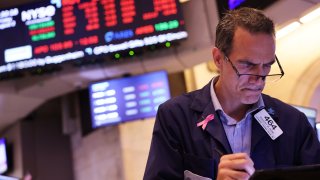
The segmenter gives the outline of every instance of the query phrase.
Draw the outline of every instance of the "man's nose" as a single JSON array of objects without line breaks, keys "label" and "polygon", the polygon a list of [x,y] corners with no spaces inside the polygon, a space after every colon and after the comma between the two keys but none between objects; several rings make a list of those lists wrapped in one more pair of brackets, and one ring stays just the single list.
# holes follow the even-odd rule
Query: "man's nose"
[{"label": "man's nose", "polygon": [[267,76],[259,75],[251,75],[249,78],[249,83],[253,83],[257,85],[263,85],[265,83],[266,77]]}]

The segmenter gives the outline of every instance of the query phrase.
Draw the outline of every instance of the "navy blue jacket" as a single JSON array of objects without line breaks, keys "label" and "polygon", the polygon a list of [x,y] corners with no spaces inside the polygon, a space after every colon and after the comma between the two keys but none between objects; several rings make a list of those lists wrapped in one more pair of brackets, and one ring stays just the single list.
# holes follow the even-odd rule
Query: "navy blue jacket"
[{"label": "navy blue jacket", "polygon": [[[217,167],[222,153],[227,154],[233,153],[230,146],[221,121],[215,111],[210,94],[210,83],[203,88],[172,99],[166,102],[159,107],[155,123],[150,150],[144,177],[145,180],[166,179],[184,179],[184,170],[188,170],[195,174],[205,177],[215,179],[217,175]],[[313,164],[320,164],[320,144],[313,129],[307,120],[305,115],[291,106],[269,96],[262,94],[266,109],[272,108],[274,112],[272,116],[284,133],[275,140],[272,140],[257,121],[253,117],[252,122],[251,157],[254,162],[255,169],[265,169],[290,166]],[[208,123],[204,131],[201,127],[197,127],[197,123],[201,121],[210,114],[214,114],[215,119]]]}]

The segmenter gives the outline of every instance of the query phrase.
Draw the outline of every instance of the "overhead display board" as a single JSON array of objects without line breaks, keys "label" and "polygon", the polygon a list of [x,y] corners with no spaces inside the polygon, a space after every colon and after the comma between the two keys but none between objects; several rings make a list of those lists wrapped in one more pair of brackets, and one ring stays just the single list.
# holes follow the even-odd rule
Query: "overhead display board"
[{"label": "overhead display board", "polygon": [[216,0],[216,3],[217,5],[220,18],[221,18],[226,11],[236,9],[242,7],[249,7],[256,8],[262,10],[270,6],[276,2],[280,1],[278,0]]},{"label": "overhead display board", "polygon": [[184,28],[184,22],[181,11],[180,5],[178,0],[52,0],[48,0],[43,2],[29,5],[0,10],[0,35],[1,39],[0,48],[0,73],[10,72],[18,70],[55,64],[82,58],[109,55],[117,52],[149,46],[153,45],[187,38],[188,35]]},{"label": "overhead display board", "polygon": [[5,138],[0,138],[0,174],[3,174],[8,171],[9,168],[8,163],[8,157],[7,146],[6,148],[7,144]]}]

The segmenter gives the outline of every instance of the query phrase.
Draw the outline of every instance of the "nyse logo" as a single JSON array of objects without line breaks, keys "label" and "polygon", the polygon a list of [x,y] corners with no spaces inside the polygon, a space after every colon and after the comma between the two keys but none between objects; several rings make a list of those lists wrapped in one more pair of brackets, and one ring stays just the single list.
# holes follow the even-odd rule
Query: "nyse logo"
[{"label": "nyse logo", "polygon": [[56,8],[52,5],[49,5],[45,7],[38,7],[40,8],[26,10],[21,12],[21,19],[23,22],[37,19],[41,19],[47,17],[52,17],[54,16],[56,12]]},{"label": "nyse logo", "polygon": [[274,124],[276,123],[271,119],[272,118],[268,116],[264,116],[265,122],[271,127],[273,128],[271,129],[275,130],[277,127],[278,126]]}]

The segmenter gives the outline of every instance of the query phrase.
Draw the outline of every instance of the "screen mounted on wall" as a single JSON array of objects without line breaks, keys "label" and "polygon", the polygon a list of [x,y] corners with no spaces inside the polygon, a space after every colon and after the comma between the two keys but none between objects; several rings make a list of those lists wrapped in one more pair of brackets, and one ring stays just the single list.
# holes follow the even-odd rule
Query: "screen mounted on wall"
[{"label": "screen mounted on wall", "polygon": [[221,18],[226,11],[236,9],[242,7],[249,7],[256,8],[262,10],[276,2],[280,0],[216,0],[217,8],[218,6],[218,11],[220,18]]},{"label": "screen mounted on wall", "polygon": [[19,180],[19,178],[6,176],[2,175],[0,175],[0,179],[3,180]]},{"label": "screen mounted on wall", "polygon": [[184,28],[184,21],[182,17],[180,5],[178,0],[47,0],[40,3],[0,10],[0,35],[1,39],[0,48],[0,73],[8,72],[35,67],[40,67],[52,64],[58,64],[64,62],[82,58],[109,55],[121,51],[149,46],[162,43],[183,39],[187,37],[187,33]]},{"label": "screen mounted on wall", "polygon": [[132,120],[142,119],[155,116],[159,105],[170,98],[170,93],[167,73],[164,71],[154,72],[140,75],[94,83],[89,86],[90,106],[91,111],[92,127],[95,128],[112,124],[116,124]]},{"label": "screen mounted on wall", "polygon": [[5,138],[0,138],[0,174],[3,174],[8,171],[9,168],[8,163],[8,154],[7,149],[6,145],[7,146]]},{"label": "screen mounted on wall", "polygon": [[306,115],[309,122],[311,126],[315,129],[316,129],[316,124],[317,110],[313,108],[301,106],[293,105],[293,107],[294,107],[305,114]]}]

